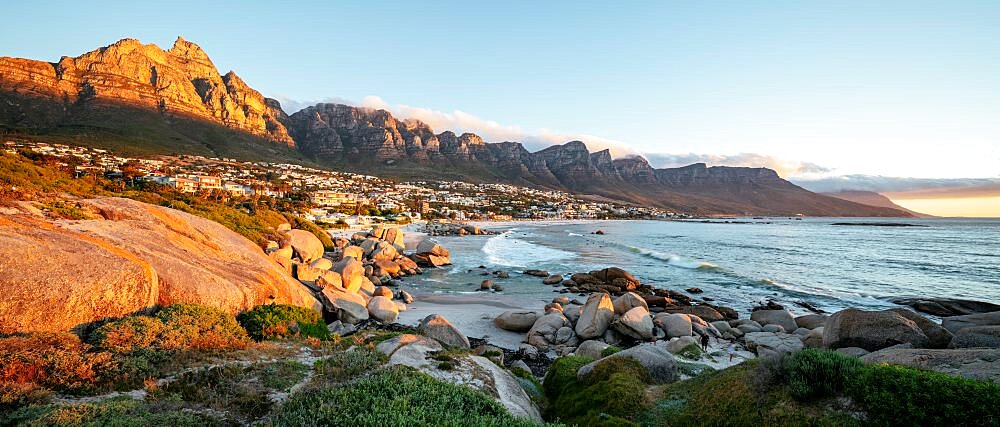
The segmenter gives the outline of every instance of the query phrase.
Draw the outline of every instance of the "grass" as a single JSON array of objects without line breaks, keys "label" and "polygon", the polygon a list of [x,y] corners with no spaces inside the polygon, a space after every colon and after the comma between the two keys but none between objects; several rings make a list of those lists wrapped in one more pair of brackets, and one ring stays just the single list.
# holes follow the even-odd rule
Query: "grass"
[{"label": "grass", "polygon": [[578,380],[576,374],[580,367],[591,362],[590,358],[579,356],[565,356],[556,360],[550,368],[543,383],[543,389],[547,398],[546,417],[550,420],[562,422],[571,425],[629,425],[633,423],[632,419],[647,406],[646,390],[649,379],[648,371],[636,361],[625,358],[603,359],[584,380]]},{"label": "grass", "polygon": [[0,417],[0,426],[12,426],[19,425],[42,426],[72,425],[137,427],[148,426],[201,426],[222,425],[219,419],[210,415],[190,411],[167,404],[151,404],[128,398],[116,398],[100,402],[72,405],[46,405],[26,407]]},{"label": "grass", "polygon": [[330,425],[381,426],[531,426],[531,422],[513,417],[505,408],[488,395],[470,388],[442,382],[407,367],[398,366],[379,370],[371,375],[348,383],[333,385],[320,389],[294,395],[271,419],[276,426],[307,426]]},{"label": "grass", "polygon": [[370,370],[374,369],[385,363],[386,357],[380,353],[362,347],[358,347],[351,350],[340,352],[314,363],[315,382],[322,384],[347,381],[355,378]]}]

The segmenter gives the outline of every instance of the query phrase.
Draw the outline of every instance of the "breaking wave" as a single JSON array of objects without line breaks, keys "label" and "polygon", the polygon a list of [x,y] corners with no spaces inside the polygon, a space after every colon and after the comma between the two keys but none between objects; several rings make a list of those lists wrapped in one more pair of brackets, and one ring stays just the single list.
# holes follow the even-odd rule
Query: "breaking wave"
[{"label": "breaking wave", "polygon": [[490,263],[511,267],[528,267],[540,263],[558,260],[574,258],[576,254],[562,250],[548,247],[515,238],[512,233],[508,231],[488,239],[482,248]]}]

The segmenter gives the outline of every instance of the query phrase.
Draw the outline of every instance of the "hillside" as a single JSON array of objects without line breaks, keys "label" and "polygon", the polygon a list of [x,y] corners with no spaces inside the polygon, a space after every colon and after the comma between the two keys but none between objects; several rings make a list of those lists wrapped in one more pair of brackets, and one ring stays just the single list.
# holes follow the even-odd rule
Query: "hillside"
[{"label": "hillside", "polygon": [[837,192],[820,193],[825,195],[866,205],[900,210],[908,213],[917,218],[931,218],[935,216],[914,211],[898,205],[887,197],[877,192],[865,191],[842,190]]},{"label": "hillside", "polygon": [[654,170],[643,157],[613,158],[607,150],[591,153],[583,142],[573,141],[530,153],[521,143],[509,141],[490,143],[471,133],[457,135],[450,131],[435,133],[425,122],[396,119],[390,112],[336,104],[318,104],[287,116],[277,101],[264,97],[231,71],[220,75],[205,51],[180,37],[169,50],[129,38],[76,57],[63,57],[55,63],[0,56],[0,130],[45,141],[114,149],[123,154],[185,154],[317,165],[350,171],[406,179],[434,179],[510,183],[638,203],[690,214],[714,215],[911,216],[891,206],[873,206],[813,193],[780,178],[772,169],[697,165]]}]

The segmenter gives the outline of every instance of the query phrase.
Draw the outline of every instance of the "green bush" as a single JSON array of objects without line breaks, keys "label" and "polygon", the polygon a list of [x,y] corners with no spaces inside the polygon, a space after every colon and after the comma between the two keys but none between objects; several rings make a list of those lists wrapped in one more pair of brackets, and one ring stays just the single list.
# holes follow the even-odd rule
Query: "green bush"
[{"label": "green bush", "polygon": [[[277,375],[273,371],[264,376],[265,368],[252,366],[246,367],[235,364],[226,365],[186,372],[180,375],[173,381],[153,393],[152,398],[159,402],[182,401],[188,403],[195,403],[215,410],[245,417],[250,420],[257,419],[268,413],[273,404],[269,397],[270,390],[264,386],[264,379]],[[292,369],[291,380],[277,382],[283,383],[289,381],[296,380],[294,367]],[[304,371],[297,371],[301,373],[297,379],[304,377]]]},{"label": "green bush", "polygon": [[848,384],[854,382],[859,370],[864,364],[856,358],[834,352],[816,349],[805,349],[805,350],[783,358],[781,369],[789,388],[790,393],[795,399],[804,400],[830,396],[842,393]]},{"label": "green bush", "polygon": [[[636,361],[626,358],[611,358],[600,361],[585,379],[579,382],[576,377],[576,371],[571,368],[581,361],[569,361],[560,366],[560,372],[552,377],[547,376],[544,385],[550,405],[547,409],[548,417],[568,424],[585,425],[628,425],[633,423],[632,419],[640,413],[647,404],[645,394],[649,378],[648,370]],[[549,384],[550,378],[555,383]],[[555,393],[557,386],[559,391]]]},{"label": "green bush", "polygon": [[592,358],[584,356],[564,356],[556,359],[549,368],[543,381],[543,391],[548,399],[554,400],[560,396],[567,387],[576,385],[577,371],[583,366],[593,361]]},{"label": "green bush", "polygon": [[249,342],[246,332],[232,315],[217,309],[193,304],[173,304],[162,309],[154,316],[130,316],[101,326],[92,334],[91,341],[101,348],[120,353],[125,353],[145,349],[168,350],[211,349],[229,349],[245,347]]},{"label": "green bush", "polygon": [[272,418],[274,426],[352,425],[357,426],[530,426],[534,424],[529,421],[513,417],[505,408],[485,393],[466,387],[443,382],[404,366],[397,366],[377,371],[371,375],[352,382],[294,394]]},{"label": "green bush", "polygon": [[939,372],[927,371],[895,365],[868,365],[860,368],[855,381],[847,386],[847,393],[866,409],[871,423],[877,425],[893,425],[902,420],[915,425],[1000,425],[1000,384],[950,376]]},{"label": "green bush", "polygon": [[601,357],[607,357],[614,354],[619,352],[623,350],[619,347],[612,345],[607,347],[601,352]]},{"label": "green bush", "polygon": [[313,309],[283,304],[268,304],[257,306],[252,310],[244,312],[237,316],[238,321],[251,337],[257,340],[277,339],[295,336],[312,337],[324,340],[330,340],[330,334],[320,314]]},{"label": "green bush", "polygon": [[380,353],[373,351],[363,347],[358,347],[347,351],[336,353],[330,357],[315,362],[314,367],[314,371],[318,380],[329,382],[343,382],[354,378],[381,365],[384,361],[385,356]]}]

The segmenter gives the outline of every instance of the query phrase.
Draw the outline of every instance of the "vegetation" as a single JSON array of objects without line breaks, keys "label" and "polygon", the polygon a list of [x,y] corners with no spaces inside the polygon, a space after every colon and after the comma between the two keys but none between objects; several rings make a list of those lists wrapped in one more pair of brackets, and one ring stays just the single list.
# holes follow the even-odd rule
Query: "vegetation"
[{"label": "vegetation", "polygon": [[0,417],[0,426],[31,425],[77,425],[139,427],[146,426],[192,426],[223,425],[216,417],[205,414],[188,411],[168,403],[156,403],[152,404],[128,398],[115,398],[96,403],[88,403],[72,405],[46,405],[26,407]]},{"label": "vegetation", "polygon": [[619,352],[623,350],[619,347],[612,345],[611,345],[602,350],[601,355],[602,358],[607,357],[614,354]]},{"label": "vegetation", "polygon": [[217,309],[193,304],[173,304],[162,309],[154,316],[131,316],[103,325],[93,333],[92,342],[100,348],[119,353],[127,353],[136,350],[151,349],[155,350],[228,349],[245,347],[249,342],[246,332],[232,315]]},{"label": "vegetation", "polygon": [[273,418],[274,424],[279,426],[318,425],[337,425],[348,422],[352,425],[365,426],[403,425],[408,426],[528,426],[534,423],[513,417],[503,406],[482,392],[466,387],[445,383],[407,367],[397,366],[380,370],[367,377],[352,382],[331,386],[292,396]]},{"label": "vegetation", "polygon": [[636,361],[626,358],[615,358],[605,359],[596,365],[589,375],[583,380],[576,379],[578,369],[593,360],[585,357],[568,356],[557,359],[551,367],[543,385],[549,403],[547,414],[549,418],[571,425],[629,425],[648,403],[645,395],[649,377],[648,371]]},{"label": "vegetation", "polygon": [[264,340],[279,339],[291,337],[311,337],[323,340],[329,340],[331,336],[320,314],[313,309],[283,304],[268,304],[258,306],[251,310],[240,314],[236,317],[240,324],[254,340]]},{"label": "vegetation", "polygon": [[337,353],[325,359],[322,359],[314,363],[314,371],[317,379],[324,382],[343,382],[357,377],[363,373],[385,362],[385,357],[381,353],[375,352],[363,347],[360,347],[350,350]]},{"label": "vegetation", "polygon": [[76,335],[66,333],[37,333],[33,334],[18,334],[0,338],[0,390],[0,407],[9,408],[41,401],[53,391],[74,394],[82,394],[107,388],[107,384],[118,375],[119,370],[110,353],[90,351],[92,347],[82,342]]}]

